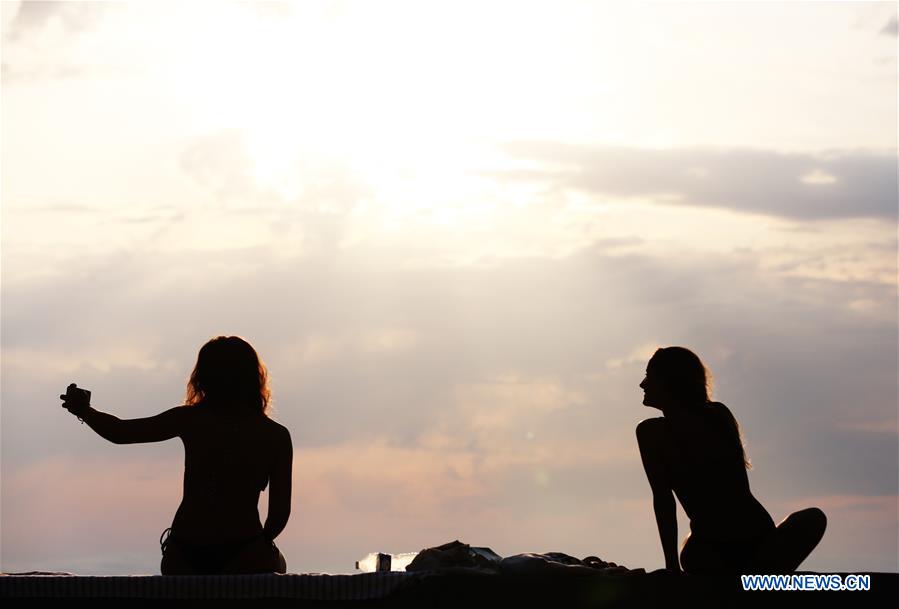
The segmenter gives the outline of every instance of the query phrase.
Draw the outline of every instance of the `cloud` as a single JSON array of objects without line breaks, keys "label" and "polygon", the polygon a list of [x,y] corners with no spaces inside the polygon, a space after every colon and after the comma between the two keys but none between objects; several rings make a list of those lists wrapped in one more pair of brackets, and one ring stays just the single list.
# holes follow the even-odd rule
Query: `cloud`
[{"label": "cloud", "polygon": [[512,158],[544,166],[489,174],[510,180],[533,180],[548,183],[556,187],[578,190],[609,198],[645,197],[665,204],[714,207],[801,220],[844,218],[871,218],[896,219],[897,169],[895,154],[869,151],[835,152],[823,154],[785,153],[763,150],[663,149],[642,149],[619,147],[588,147],[555,142],[524,141],[505,144],[503,148]]},{"label": "cloud", "polygon": [[257,166],[264,163],[255,158],[251,150],[252,144],[244,130],[235,129],[212,132],[196,138],[185,147],[177,162],[185,176],[210,193],[221,203],[232,203],[231,207],[254,213],[271,209],[273,205],[310,208],[315,210],[345,213],[351,210],[362,197],[370,194],[364,183],[345,165],[323,161],[301,154],[300,147],[294,143],[284,141],[284,150],[279,150],[279,154],[284,156],[292,174],[298,183],[295,192],[286,193],[269,186],[257,173]]},{"label": "cloud", "polygon": [[239,130],[231,130],[208,134],[193,141],[183,152],[179,160],[180,167],[187,175],[220,199],[235,199],[252,200],[261,205],[267,198],[270,202],[274,197],[273,193],[262,192],[252,174],[252,161],[246,146],[244,134]]},{"label": "cloud", "polygon": [[[17,473],[49,458],[101,464],[130,449],[147,459],[171,459],[172,443],[134,447],[109,446],[60,410],[56,396],[72,380],[94,390],[95,404],[126,418],[150,414],[179,403],[197,349],[211,334],[234,333],[248,337],[270,365],[278,419],[291,428],[298,457],[295,523],[283,543],[296,557],[319,551],[306,568],[348,569],[347,562],[375,549],[410,550],[458,537],[508,552],[549,549],[598,554],[634,566],[650,566],[657,555],[649,496],[632,435],[636,421],[655,414],[638,403],[645,354],[655,345],[682,344],[695,348],[714,371],[718,397],[732,408],[743,426],[753,460],[752,485],[762,504],[775,506],[803,496],[895,495],[897,434],[869,432],[895,416],[896,286],[856,280],[832,281],[769,273],[752,251],[670,257],[624,253],[602,244],[559,257],[500,258],[488,267],[433,266],[413,269],[381,263],[376,252],[349,249],[336,258],[320,255],[285,259],[269,249],[70,258],[50,277],[22,277],[3,283],[3,496]],[[815,564],[852,566],[835,546]],[[865,529],[874,556],[889,550]],[[4,530],[22,513],[4,510]],[[595,539],[576,532],[594,526]],[[392,542],[377,535],[400,531]]]},{"label": "cloud", "polygon": [[[469,396],[484,392],[493,379],[515,378],[510,390],[534,394],[526,384],[540,378],[562,383],[564,391],[592,403],[601,387],[587,384],[586,377],[617,384],[630,373],[635,387],[645,363],[632,354],[660,341],[734,350],[720,374],[721,387],[754,403],[759,422],[769,418],[798,423],[802,413],[815,412],[816,419],[845,424],[842,403],[867,395],[889,395],[895,326],[889,312],[896,298],[892,286],[858,282],[832,282],[793,277],[769,278],[749,254],[666,261],[589,249],[559,260],[534,258],[502,261],[493,267],[402,270],[364,266],[366,253],[346,254],[340,267],[316,257],[284,261],[263,249],[245,251],[192,253],[188,263],[181,252],[72,262],[53,278],[4,283],[4,363],[26,377],[7,383],[13,403],[27,398],[26,368],[40,355],[56,375],[80,373],[99,386],[114,381],[115,369],[125,364],[144,370],[155,386],[174,373],[175,400],[200,342],[217,333],[240,333],[261,344],[264,357],[272,361],[279,406],[287,413],[296,408],[305,442],[329,443],[374,430],[407,443],[454,411],[459,388],[467,386]],[[819,370],[842,370],[846,360],[853,363],[847,382]],[[873,400],[862,412],[873,420],[887,419]],[[137,397],[150,411],[158,406],[149,396]],[[623,385],[613,399],[634,399]],[[852,303],[869,300],[874,308],[859,310]],[[798,405],[781,413],[784,398]],[[606,414],[623,423],[628,415]],[[499,409],[499,394],[488,402]]]},{"label": "cloud", "polygon": [[[178,165],[183,174],[198,187],[205,198],[207,208],[215,211],[215,223],[219,225],[229,221],[245,228],[254,223],[264,222],[268,230],[264,242],[270,242],[271,236],[307,250],[332,252],[341,245],[350,228],[351,217],[361,202],[372,195],[372,189],[346,165],[312,158],[297,151],[292,155],[287,153],[290,178],[296,185],[288,193],[269,184],[257,174],[257,161],[251,152],[252,144],[242,130],[226,130],[206,134],[193,140],[180,154]],[[227,211],[227,220],[221,213]]]},{"label": "cloud", "polygon": [[35,36],[42,30],[56,24],[68,33],[79,34],[87,31],[93,26],[110,10],[115,10],[114,3],[94,2],[78,2],[47,0],[39,1],[23,1],[17,3],[17,9],[8,26],[9,30],[5,34],[11,42],[16,41],[26,36]]},{"label": "cloud", "polygon": [[873,420],[856,422],[849,420],[843,427],[844,429],[867,432],[877,434],[894,434],[899,433],[899,421],[895,418],[889,418],[878,421]]},{"label": "cloud", "polygon": [[897,16],[894,13],[888,20],[880,30],[879,33],[882,35],[890,37],[895,37],[899,36],[899,20],[897,20]]},{"label": "cloud", "polygon": [[45,0],[19,2],[3,2],[3,48],[2,77],[5,84],[25,83],[38,81],[80,79],[87,77],[99,77],[116,78],[134,76],[143,70],[133,54],[134,38],[123,40],[117,38],[115,28],[109,26],[110,18],[123,15],[132,8],[123,2],[85,2]]}]

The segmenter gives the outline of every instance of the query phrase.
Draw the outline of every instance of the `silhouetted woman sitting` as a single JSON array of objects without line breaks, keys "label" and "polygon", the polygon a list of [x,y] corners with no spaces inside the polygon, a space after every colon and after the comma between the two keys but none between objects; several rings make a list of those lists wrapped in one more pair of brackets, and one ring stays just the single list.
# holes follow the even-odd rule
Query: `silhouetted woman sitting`
[{"label": "silhouetted woman sitting", "polygon": [[[253,347],[241,338],[220,336],[209,341],[201,348],[187,387],[186,405],[167,410],[153,417],[126,420],[92,409],[89,404],[90,393],[71,384],[63,397],[63,405],[105,439],[118,444],[157,442],[180,436],[185,448],[183,498],[170,528],[163,533],[161,570],[164,575],[286,572],[286,560],[273,542],[288,522],[291,502],[292,446],[289,430],[267,417],[270,398],[266,368]],[[265,526],[261,524],[258,511],[259,494],[269,484],[268,511]]]},{"label": "silhouetted woman sitting", "polygon": [[[749,466],[737,421],[725,405],[710,401],[706,368],[695,353],[681,346],[658,349],[647,365],[646,376],[639,385],[644,391],[643,405],[660,409],[664,416],[640,421],[636,430],[643,465],[653,493],[653,504],[667,570],[692,572],[787,573],[795,571],[823,537],[827,518],[819,508],[811,508],[792,514],[776,527],[770,515],[751,493],[747,473]],[[685,540],[678,563],[675,494],[690,520],[690,535]]]}]

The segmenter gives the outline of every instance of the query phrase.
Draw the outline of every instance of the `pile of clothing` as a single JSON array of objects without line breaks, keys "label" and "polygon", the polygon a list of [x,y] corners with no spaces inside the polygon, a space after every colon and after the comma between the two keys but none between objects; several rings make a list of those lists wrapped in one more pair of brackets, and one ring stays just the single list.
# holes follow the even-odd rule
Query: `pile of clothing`
[{"label": "pile of clothing", "polygon": [[478,569],[492,572],[509,574],[564,573],[576,574],[601,573],[611,575],[629,575],[646,574],[644,569],[630,569],[612,562],[607,562],[595,556],[588,556],[582,560],[560,552],[550,552],[542,554],[530,553],[519,554],[503,558],[487,547],[473,547],[457,540],[442,545],[422,550],[406,568],[407,572],[440,570],[458,568]]}]

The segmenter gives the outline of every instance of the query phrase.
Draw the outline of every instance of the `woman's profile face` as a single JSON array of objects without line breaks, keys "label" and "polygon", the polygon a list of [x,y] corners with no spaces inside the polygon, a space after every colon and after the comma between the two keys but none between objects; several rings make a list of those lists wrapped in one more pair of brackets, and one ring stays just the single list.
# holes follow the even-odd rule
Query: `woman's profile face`
[{"label": "woman's profile face", "polygon": [[644,394],[642,403],[646,406],[661,409],[664,399],[664,394],[661,385],[657,376],[652,373],[650,366],[647,366],[645,376],[639,385],[643,390]]}]

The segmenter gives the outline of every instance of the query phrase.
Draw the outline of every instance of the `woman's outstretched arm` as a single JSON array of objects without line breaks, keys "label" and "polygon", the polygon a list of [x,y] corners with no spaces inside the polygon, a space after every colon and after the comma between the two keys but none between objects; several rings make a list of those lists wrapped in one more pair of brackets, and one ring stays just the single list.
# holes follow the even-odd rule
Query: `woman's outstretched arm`
[{"label": "woman's outstretched arm", "polygon": [[649,419],[638,424],[636,432],[643,466],[653,493],[653,506],[667,570],[680,571],[677,547],[677,530],[676,505],[671,485],[668,479],[662,444],[665,440],[662,419]]},{"label": "woman's outstretched arm", "polygon": [[180,434],[185,407],[175,407],[154,416],[135,419],[120,419],[116,416],[88,407],[78,416],[100,436],[116,444],[146,443],[164,441],[175,437]]},{"label": "woman's outstretched arm", "polygon": [[65,394],[59,397],[64,400],[63,406],[89,426],[100,436],[116,444],[155,442],[167,440],[180,435],[185,411],[183,407],[176,407],[151,417],[121,420],[113,415],[96,410],[89,405],[90,393],[78,388],[72,383]]},{"label": "woman's outstretched arm", "polygon": [[269,540],[274,540],[284,529],[289,519],[291,507],[292,479],[292,444],[289,431],[282,427],[282,436],[279,440],[276,449],[275,459],[269,480],[269,492],[268,511],[264,528],[265,534]]}]

